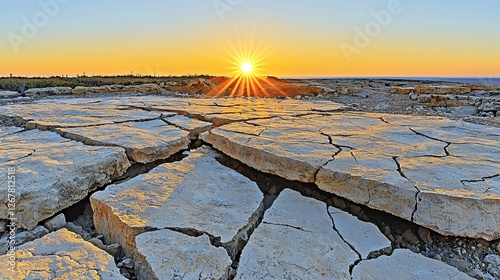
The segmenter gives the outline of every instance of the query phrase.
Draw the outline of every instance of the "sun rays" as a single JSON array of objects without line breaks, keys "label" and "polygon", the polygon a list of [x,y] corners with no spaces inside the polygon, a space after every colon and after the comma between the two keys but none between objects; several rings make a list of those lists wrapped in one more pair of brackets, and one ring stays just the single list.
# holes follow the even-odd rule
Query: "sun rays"
[{"label": "sun rays", "polygon": [[263,41],[256,43],[253,39],[245,43],[239,41],[234,45],[229,45],[229,50],[227,53],[229,58],[225,59],[230,65],[229,70],[230,76],[207,95],[212,96],[247,97],[275,97],[280,95],[284,97],[289,96],[282,88],[276,79],[268,77],[264,74],[265,61],[269,56],[269,52],[263,48]]}]

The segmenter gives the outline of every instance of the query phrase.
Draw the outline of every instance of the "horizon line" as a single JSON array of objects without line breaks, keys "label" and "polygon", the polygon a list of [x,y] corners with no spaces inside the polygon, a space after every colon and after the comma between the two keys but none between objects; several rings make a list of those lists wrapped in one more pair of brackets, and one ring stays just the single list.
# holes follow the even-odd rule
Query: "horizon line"
[{"label": "horizon line", "polygon": [[[264,75],[261,77],[274,77],[282,79],[357,79],[405,79],[407,78],[412,79],[419,78],[458,79],[500,79],[500,76],[394,76],[390,75],[386,76],[381,75],[369,76],[370,75],[364,76],[334,76],[336,75],[328,76],[329,75],[321,76],[286,76]],[[13,75],[11,76],[0,76],[0,78],[70,78],[81,78],[104,77],[151,77],[155,78],[178,77],[201,77],[205,76],[210,77],[230,77],[230,75],[222,75],[200,74],[167,75],[132,74],[95,75],[80,75],[52,75],[30,76]]]}]

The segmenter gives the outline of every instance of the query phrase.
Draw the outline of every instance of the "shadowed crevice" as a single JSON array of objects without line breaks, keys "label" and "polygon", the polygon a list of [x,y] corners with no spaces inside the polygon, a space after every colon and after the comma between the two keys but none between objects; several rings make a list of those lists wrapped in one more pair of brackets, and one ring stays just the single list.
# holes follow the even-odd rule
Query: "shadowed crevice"
[{"label": "shadowed crevice", "polygon": [[397,166],[397,170],[400,175],[400,176],[409,181],[410,181],[406,175],[403,171],[401,165],[398,160],[398,157],[394,156],[393,159]]}]

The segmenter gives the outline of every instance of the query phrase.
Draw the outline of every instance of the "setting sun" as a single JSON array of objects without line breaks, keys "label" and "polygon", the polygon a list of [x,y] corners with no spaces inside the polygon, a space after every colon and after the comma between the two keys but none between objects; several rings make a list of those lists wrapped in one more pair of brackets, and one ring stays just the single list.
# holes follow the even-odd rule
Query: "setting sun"
[{"label": "setting sun", "polygon": [[248,74],[249,73],[251,72],[253,67],[252,66],[249,62],[245,62],[242,66],[242,68],[241,66],[243,72]]},{"label": "setting sun", "polygon": [[237,47],[228,52],[228,59],[225,59],[232,65],[230,68],[232,73],[230,77],[224,77],[218,86],[214,87],[207,95],[209,96],[250,97],[264,97],[285,96],[289,97],[290,94],[285,91],[281,82],[277,78],[268,77],[264,74],[262,66],[264,65],[263,60],[269,55],[250,44],[238,42]]}]

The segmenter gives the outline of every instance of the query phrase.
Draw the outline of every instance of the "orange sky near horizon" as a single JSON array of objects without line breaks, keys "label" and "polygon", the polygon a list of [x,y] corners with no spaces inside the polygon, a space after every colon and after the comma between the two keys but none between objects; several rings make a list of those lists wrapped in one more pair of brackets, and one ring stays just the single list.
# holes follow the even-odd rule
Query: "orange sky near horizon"
[{"label": "orange sky near horizon", "polygon": [[[492,22],[488,12],[493,8],[488,7],[465,19],[461,13],[457,17],[439,18],[441,8],[452,9],[444,4],[435,11],[430,10],[428,18],[419,17],[421,10],[428,8],[431,2],[416,3],[401,0],[398,12],[391,13],[389,1],[360,1],[356,7],[341,1],[313,1],[307,7],[302,1],[243,1],[237,6],[227,6],[223,13],[214,8],[211,1],[188,0],[189,5],[145,1],[154,7],[142,10],[129,3],[119,4],[123,15],[116,19],[106,17],[105,13],[116,6],[89,1],[87,5],[75,1],[59,5],[56,14],[48,16],[47,24],[35,26],[38,30],[31,39],[23,35],[22,30],[26,23],[23,18],[33,23],[43,8],[35,3],[31,7],[23,9],[27,4],[12,3],[11,15],[0,19],[0,76],[14,76],[97,75],[138,74],[145,75],[179,75],[192,74],[231,75],[239,62],[235,60],[238,55],[253,54],[260,59],[259,74],[283,77],[414,76],[471,76],[487,77],[500,76],[500,36],[498,30],[500,19]],[[388,22],[378,21],[374,14],[390,15]],[[173,11],[166,14],[156,14],[159,7]],[[345,45],[356,51],[346,56]],[[364,36],[364,44],[357,44],[355,39]],[[469,8],[463,7],[464,11],[454,8],[455,13],[464,12]],[[88,19],[90,11],[97,13]],[[95,12],[97,6],[102,10]]]}]

